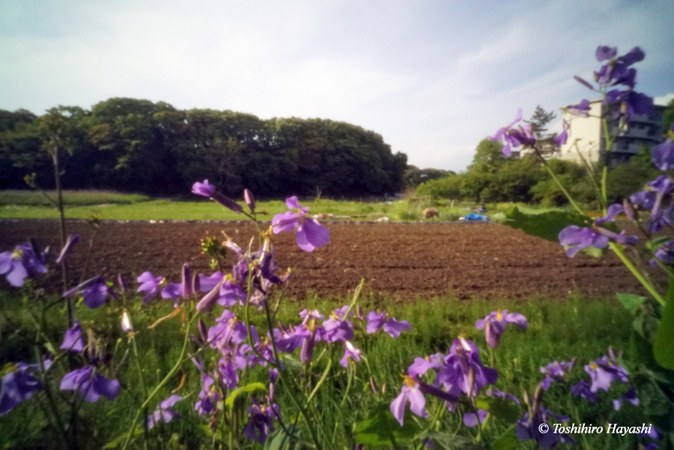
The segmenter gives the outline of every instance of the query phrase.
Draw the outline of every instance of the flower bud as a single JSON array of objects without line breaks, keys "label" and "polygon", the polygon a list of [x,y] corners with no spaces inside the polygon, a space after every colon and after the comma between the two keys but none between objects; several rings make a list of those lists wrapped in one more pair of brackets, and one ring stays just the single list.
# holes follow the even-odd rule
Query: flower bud
[{"label": "flower bud", "polygon": [[186,262],[182,269],[182,285],[183,293],[182,291],[183,298],[187,299],[193,296],[195,291],[193,285],[193,279],[190,267]]},{"label": "flower bud", "polygon": [[213,308],[220,296],[220,290],[224,281],[222,281],[217,285],[200,300],[197,305],[197,312],[210,312]]},{"label": "flower bud", "polygon": [[205,344],[208,343],[208,330],[206,325],[203,320],[199,317],[198,324],[198,330],[203,343]]},{"label": "flower bud", "polygon": [[637,221],[637,213],[633,205],[629,199],[625,198],[624,200],[623,198],[623,205],[625,213],[627,217],[630,221],[635,222]]},{"label": "flower bud", "polygon": [[244,210],[240,205],[233,200],[227,197],[220,192],[214,191],[211,196],[211,198],[236,213],[240,213]]},{"label": "flower bud", "polygon": [[121,292],[126,292],[129,288],[128,283],[127,283],[125,278],[124,277],[121,273],[119,273],[117,278],[118,284],[120,288]]},{"label": "flower bud", "polygon": [[121,324],[122,330],[126,333],[132,332],[133,330],[133,326],[130,318],[126,309],[123,312],[121,319]]},{"label": "flower bud", "polygon": [[[65,260],[66,256],[70,253],[72,249],[80,240],[81,236],[77,234],[70,234],[67,239],[67,240],[56,261],[56,264],[59,265]],[[38,255],[38,253],[35,254]]]},{"label": "flower bud", "polygon": [[253,195],[248,189],[244,189],[244,200],[252,212],[254,212],[256,204],[255,205],[255,200]]}]

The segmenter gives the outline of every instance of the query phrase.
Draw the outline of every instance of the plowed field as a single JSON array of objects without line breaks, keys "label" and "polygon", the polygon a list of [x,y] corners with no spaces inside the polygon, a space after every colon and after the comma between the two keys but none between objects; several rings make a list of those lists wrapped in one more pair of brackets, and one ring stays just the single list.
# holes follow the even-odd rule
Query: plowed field
[{"label": "plowed field", "polygon": [[[324,296],[344,295],[365,277],[370,289],[402,300],[451,295],[463,299],[478,297],[490,298],[543,296],[562,299],[575,290],[594,296],[613,296],[616,291],[641,293],[640,285],[612,254],[598,260],[582,254],[567,259],[561,246],[497,224],[410,224],[326,223],[331,233],[330,244],[311,253],[305,253],[294,244],[294,234],[282,233],[275,237],[277,261],[281,268],[293,267],[293,274],[287,292],[292,296],[302,298],[308,290]],[[192,223],[104,222],[96,236],[87,276],[101,274],[110,280],[120,272],[132,278],[147,270],[179,283],[181,265],[186,262],[201,273],[210,273],[207,258],[200,254],[199,240],[208,232],[212,235],[224,231],[245,248],[255,232],[253,225],[242,223]],[[58,222],[49,220],[0,221],[0,251],[7,251],[30,236],[58,250]],[[86,224],[70,220],[67,231],[83,235],[70,260],[73,268],[83,268],[90,232]],[[79,280],[80,272],[73,269],[72,277]]]}]

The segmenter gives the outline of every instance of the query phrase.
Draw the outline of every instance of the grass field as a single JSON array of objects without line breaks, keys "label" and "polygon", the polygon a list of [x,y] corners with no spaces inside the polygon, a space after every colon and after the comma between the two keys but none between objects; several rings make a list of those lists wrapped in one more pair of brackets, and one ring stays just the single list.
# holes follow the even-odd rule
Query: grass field
[{"label": "grass field", "polygon": [[[323,423],[319,426],[332,431],[338,417],[347,424],[364,421],[366,412],[381,402],[388,404],[401,391],[401,376],[416,357],[439,352],[446,354],[452,341],[461,334],[481,347],[483,363],[489,364],[491,357],[482,332],[475,329],[475,321],[498,307],[524,314],[530,322],[526,332],[509,326],[493,356],[499,372],[498,388],[521,397],[523,390],[531,393],[542,378],[539,368],[554,360],[567,361],[576,356],[579,362],[569,382],[587,378],[582,366],[606,353],[609,346],[629,354],[630,316],[619,304],[576,297],[557,301],[549,300],[488,302],[477,300],[467,302],[444,298],[401,305],[383,298],[371,297],[362,299],[363,310],[385,310],[394,317],[412,322],[412,330],[395,340],[382,333],[369,337],[358,332],[354,342],[361,347],[367,360],[357,365],[356,375],[349,388],[346,372],[337,365],[342,352],[328,352],[335,368],[316,401]],[[134,307],[134,322],[141,359],[151,386],[160,380],[177,358],[182,337],[178,331],[179,319],[172,319],[151,330],[146,327],[171,310],[170,301],[147,307]],[[115,402],[102,401],[81,405],[82,420],[96,433],[96,442],[106,442],[125,432],[139,387],[137,375],[130,367],[119,379],[126,388]],[[206,428],[193,409],[199,389],[197,370],[188,362],[180,372],[189,375],[187,383],[177,392],[184,398],[175,408],[183,417],[165,426],[161,435],[152,435],[158,448],[181,448],[165,439],[170,436],[186,448],[198,448],[208,442]],[[610,414],[613,422],[630,423],[638,419],[638,410],[629,405],[616,414],[612,412],[612,399],[616,394],[601,393],[599,403],[594,405],[570,396],[568,386],[554,385],[545,395],[545,406],[557,413],[571,415],[574,423],[597,423]],[[60,438],[46,423],[38,402],[27,401],[0,421],[0,435],[6,447],[30,447]],[[0,295],[3,346],[0,351],[1,364],[29,359],[34,335],[30,332],[32,319],[16,296]],[[117,360],[128,346],[121,340],[115,344],[116,336],[122,337],[118,324],[121,311],[117,303],[96,310],[80,307],[77,312],[85,328],[91,325]],[[276,317],[283,322],[299,323],[298,311],[306,307],[320,310],[324,314],[347,303],[346,299],[324,300],[311,296],[301,303],[286,304]],[[588,436],[584,448],[633,448],[635,441],[619,436]],[[57,346],[63,335],[63,313],[47,316],[46,332]],[[333,431],[336,448],[352,448],[350,425]],[[460,427],[462,406],[455,415],[445,411],[442,430],[456,430]],[[293,410],[293,403],[281,385],[277,393],[277,402],[286,414]],[[492,439],[505,430],[506,423],[495,420],[487,430],[485,437]],[[374,397],[368,387],[371,375],[384,393]],[[266,371],[257,369],[248,375],[247,382],[265,378]],[[166,398],[178,384],[177,378],[158,398]],[[254,322],[263,330],[261,316],[254,315]],[[470,438],[470,429],[462,428],[461,434]],[[120,362],[118,368],[122,371],[130,362]],[[535,448],[529,443],[520,443],[522,448]],[[342,400],[343,409],[334,401]]]},{"label": "grass field", "polygon": [[[243,215],[235,213],[214,202],[203,200],[196,196],[192,202],[184,199],[154,199],[143,195],[98,191],[64,191],[64,203],[66,207],[66,218],[87,219],[96,214],[100,219],[123,220],[239,220],[246,219]],[[386,217],[390,220],[399,221],[412,221],[423,220],[423,210],[430,206],[437,208],[440,214],[436,221],[455,221],[479,206],[471,203],[453,205],[448,199],[431,202],[429,198],[412,198],[390,202],[373,202],[343,201],[323,199],[315,200],[301,200],[301,205],[309,207],[310,214],[331,214],[339,220],[357,220],[374,221]],[[33,191],[0,191],[0,218],[54,219],[58,218],[58,211],[49,205],[48,200],[40,193]],[[270,220],[274,215],[287,210],[283,200],[258,202],[257,211],[268,213],[258,217],[262,220]],[[511,204],[487,205],[489,213],[502,211],[512,206]],[[542,210],[540,207],[525,207],[528,212]],[[53,199],[57,198],[55,192],[45,193]]]}]

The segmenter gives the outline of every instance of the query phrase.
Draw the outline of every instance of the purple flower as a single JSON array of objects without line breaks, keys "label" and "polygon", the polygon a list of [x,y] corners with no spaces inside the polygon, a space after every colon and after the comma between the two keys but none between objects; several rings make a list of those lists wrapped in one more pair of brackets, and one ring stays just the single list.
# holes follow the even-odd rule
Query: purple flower
[{"label": "purple flower", "polygon": [[628,89],[623,91],[617,90],[612,90],[607,93],[605,103],[608,104],[620,103],[621,107],[620,114],[627,122],[632,121],[634,115],[649,115],[653,110],[653,99],[643,94],[635,92],[631,89]]},{"label": "purple flower", "polygon": [[181,416],[176,412],[172,408],[175,404],[183,398],[177,395],[171,395],[169,398],[164,400],[160,403],[159,408],[154,411],[153,414],[148,416],[148,429],[152,429],[157,423],[161,422],[168,423],[175,418],[180,418]]},{"label": "purple flower", "polygon": [[413,378],[424,375],[428,370],[433,369],[438,371],[444,367],[444,355],[440,353],[437,353],[426,358],[421,358],[417,357],[412,365],[408,369],[408,375]]},{"label": "purple flower", "polygon": [[598,83],[602,85],[609,85],[624,84],[631,88],[635,85],[636,70],[629,66],[644,59],[645,54],[639,47],[635,47],[626,54],[620,57],[616,58],[618,48],[614,47],[600,46],[597,50],[596,54],[598,61],[610,60],[595,73],[595,78]]},{"label": "purple flower", "polygon": [[263,445],[266,442],[269,432],[274,431],[273,420],[280,418],[280,413],[278,405],[274,403],[263,405],[258,404],[255,400],[248,410],[249,416],[249,420],[244,429],[243,434],[250,439]]},{"label": "purple flower", "polygon": [[353,359],[356,362],[360,362],[361,356],[361,351],[357,348],[349,341],[344,341],[344,354],[341,360],[340,359],[340,363],[344,368],[348,367],[348,362],[349,358]]},{"label": "purple flower", "polygon": [[576,358],[574,358],[568,362],[561,362],[555,361],[542,368],[541,366],[540,371],[546,376],[541,383],[542,389],[548,390],[553,381],[556,382],[562,383],[573,368],[575,364]]},{"label": "purple flower", "polygon": [[596,57],[599,62],[606,60],[614,59],[617,54],[617,47],[599,46],[596,51]]},{"label": "purple flower", "polygon": [[566,144],[568,137],[568,131],[570,128],[570,123],[565,120],[563,122],[563,131],[559,135],[554,138],[554,142],[555,144],[558,148],[562,146],[564,144]]},{"label": "purple flower", "polygon": [[[463,421],[464,425],[472,428],[484,422],[488,414],[488,411],[480,409],[479,408],[477,416],[475,413],[468,413],[464,414]],[[479,415],[479,421],[477,420]]]},{"label": "purple flower", "polygon": [[241,213],[243,209],[239,204],[217,191],[216,192],[215,186],[209,184],[207,178],[203,183],[195,182],[192,188],[192,193],[209,198],[218,202],[229,209],[237,213]]},{"label": "purple flower", "polygon": [[609,355],[594,361],[584,367],[586,372],[591,376],[591,391],[595,393],[601,389],[607,391],[613,382],[617,380],[624,384],[629,382],[629,375],[624,367],[618,363],[612,349],[609,349]]},{"label": "purple flower", "polygon": [[626,211],[623,205],[615,203],[609,206],[607,210],[607,215],[598,219],[594,222],[597,225],[607,222],[614,222],[615,216]]},{"label": "purple flower", "polygon": [[30,243],[25,243],[15,247],[14,252],[6,252],[0,253],[0,275],[4,275],[9,284],[15,287],[23,287],[26,277],[30,276],[34,276],[40,273],[46,273],[47,269],[44,265],[44,254],[37,256]]},{"label": "purple flower", "polygon": [[142,300],[144,304],[148,304],[159,292],[162,284],[165,281],[163,277],[159,276],[155,277],[151,272],[147,271],[140,275],[137,279],[137,281],[140,285],[136,292],[146,292],[145,296]]},{"label": "purple flower", "polygon": [[651,192],[645,189],[641,191],[636,193],[635,193],[630,196],[630,200],[633,204],[640,205],[644,209],[651,209],[655,202],[655,195]]},{"label": "purple flower", "polygon": [[255,199],[252,193],[248,189],[244,189],[244,200],[245,202],[248,206],[251,212],[254,212],[256,206]]},{"label": "purple flower", "polygon": [[428,417],[425,407],[426,401],[424,394],[429,394],[446,401],[452,403],[458,402],[458,397],[426,383],[418,379],[407,376],[403,376],[403,385],[401,389],[401,393],[393,400],[390,406],[390,410],[402,427],[404,424],[404,413],[406,404],[409,400],[411,412],[420,417]]},{"label": "purple flower", "polygon": [[61,350],[77,352],[81,352],[84,348],[84,344],[82,338],[82,333],[80,323],[77,319],[71,328],[66,331],[65,335],[64,340],[60,348]]},{"label": "purple flower", "polygon": [[73,390],[77,391],[83,396],[85,401],[92,403],[98,401],[101,396],[104,396],[110,400],[114,400],[118,396],[121,386],[117,380],[109,380],[95,370],[93,366],[87,366],[73,371],[67,374],[62,378],[60,388],[62,390]]},{"label": "purple flower", "polygon": [[398,338],[403,330],[412,330],[411,324],[407,321],[399,321],[394,318],[384,321],[387,314],[383,312],[379,314],[373,311],[372,311],[367,314],[366,318],[367,322],[366,331],[369,335],[375,333],[383,328],[385,332],[394,338]]},{"label": "purple flower", "polygon": [[540,425],[547,424],[548,415],[562,422],[570,421],[568,416],[555,415],[546,408],[539,406],[532,416],[528,411],[522,419],[518,420],[515,431],[519,440],[535,440],[542,448],[547,449],[555,447],[559,442],[564,443],[569,443],[574,444],[574,440],[566,434],[558,434],[548,427],[549,431],[542,433],[540,429],[546,429]]},{"label": "purple flower", "polygon": [[66,256],[70,253],[72,249],[80,240],[81,236],[77,234],[70,234],[67,239],[67,240],[56,261],[56,264],[61,264],[64,260]]},{"label": "purple flower", "polygon": [[576,116],[589,117],[589,113],[591,109],[590,101],[584,98],[581,102],[575,105],[569,105],[564,109],[570,114]]},{"label": "purple flower", "polygon": [[91,309],[95,309],[104,303],[108,295],[115,299],[116,296],[106,283],[103,277],[97,276],[85,281],[79,285],[63,293],[63,297],[69,297],[79,292],[81,292],[85,304]]},{"label": "purple flower", "polygon": [[485,318],[476,321],[476,328],[479,330],[485,329],[487,344],[492,348],[496,348],[499,344],[501,336],[505,330],[507,324],[511,323],[517,326],[522,330],[526,330],[528,325],[527,319],[521,314],[515,313],[508,313],[507,310],[498,310],[488,314]]},{"label": "purple flower", "polygon": [[[316,329],[310,329],[311,333],[308,337],[303,340],[300,356],[300,362],[304,364],[310,363],[313,358],[313,354],[316,340]],[[348,358],[345,351],[344,359]],[[358,354],[358,361],[360,357],[360,351]]]},{"label": "purple flower", "polygon": [[[657,259],[666,265],[670,265],[674,259],[674,239],[666,242],[661,246],[657,249],[654,256]],[[657,267],[657,263],[653,258],[649,262],[652,267]]]},{"label": "purple flower", "polygon": [[613,401],[615,411],[620,410],[624,402],[629,402],[635,406],[639,406],[639,399],[638,399],[636,390],[633,386],[629,391],[624,394],[620,399],[616,399]]},{"label": "purple flower", "polygon": [[214,272],[210,277],[202,274],[198,274],[199,284],[199,292],[208,292],[210,291],[223,280],[224,276],[221,272]]},{"label": "purple flower", "polygon": [[503,140],[504,144],[502,151],[505,156],[510,157],[512,153],[511,147],[519,147],[522,143],[517,136],[521,136],[525,134],[523,130],[520,132],[513,130],[513,126],[522,119],[522,109],[519,108],[515,120],[509,125],[498,130],[494,136],[489,138],[491,140],[497,142]]},{"label": "purple flower", "polygon": [[670,137],[665,142],[655,146],[651,152],[651,157],[654,164],[657,169],[661,170],[674,170],[674,143]]},{"label": "purple flower", "polygon": [[297,228],[296,241],[298,246],[304,251],[311,252],[316,248],[326,245],[329,241],[329,230],[314,219],[306,218],[308,208],[300,205],[296,196],[294,196],[286,199],[286,204],[289,209],[297,209],[298,212],[289,211],[284,213],[277,214],[272,221],[273,233],[277,234],[283,231],[291,231]]},{"label": "purple flower", "polygon": [[[31,398],[34,392],[44,388],[43,384],[32,374],[28,371],[38,371],[40,366],[21,363],[14,365],[6,365],[5,370],[9,369],[2,379],[2,385],[0,393],[0,416],[3,416],[15,408],[21,403]],[[48,366],[46,361],[44,366]]]},{"label": "purple flower", "polygon": [[573,395],[577,397],[579,396],[593,403],[597,401],[597,393],[592,391],[590,383],[586,381],[580,381],[571,387],[572,396]]},{"label": "purple flower", "polygon": [[569,258],[573,258],[580,250],[588,247],[603,248],[607,246],[609,241],[608,237],[604,236],[589,228],[581,227],[574,225],[570,225],[562,230],[559,235],[560,244],[564,246],[570,246],[566,249],[566,253]]},{"label": "purple flower", "polygon": [[476,345],[472,342],[460,336],[459,339],[455,340],[450,350],[450,354],[444,359],[445,366],[438,374],[434,384],[442,384],[446,391],[451,393],[462,392],[469,397],[474,398],[484,386],[496,383],[498,376],[498,372],[494,369],[483,366],[479,357],[479,351]]}]

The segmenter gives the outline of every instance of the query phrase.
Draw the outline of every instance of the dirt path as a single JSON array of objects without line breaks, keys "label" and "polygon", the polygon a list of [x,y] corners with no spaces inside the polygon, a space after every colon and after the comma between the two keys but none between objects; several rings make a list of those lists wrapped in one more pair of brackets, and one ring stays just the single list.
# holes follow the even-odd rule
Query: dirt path
[{"label": "dirt path", "polygon": [[[275,238],[278,265],[282,268],[293,267],[293,275],[289,290],[290,295],[302,297],[309,289],[324,295],[343,295],[365,277],[371,289],[400,299],[452,295],[464,299],[475,296],[488,298],[541,296],[563,298],[575,290],[595,296],[613,296],[615,292],[641,292],[640,285],[612,254],[598,260],[582,254],[568,260],[560,245],[529,236],[520,231],[493,224],[409,224],[327,223],[331,233],[330,244],[312,253],[304,253],[294,244],[294,235],[283,233]],[[236,223],[160,223],[136,222],[124,223],[104,222],[96,239],[89,276],[100,273],[111,280],[120,272],[134,278],[147,269],[178,283],[182,264],[186,261],[201,273],[210,273],[207,259],[200,254],[199,239],[223,230],[245,248],[255,231],[252,225]],[[51,244],[54,249],[58,248],[58,225],[56,221],[44,220],[5,221],[0,221],[0,252],[10,250],[29,236],[36,238],[42,245]],[[82,268],[89,231],[84,223],[69,222],[69,231],[82,234],[83,238],[72,257],[72,265]]]}]

